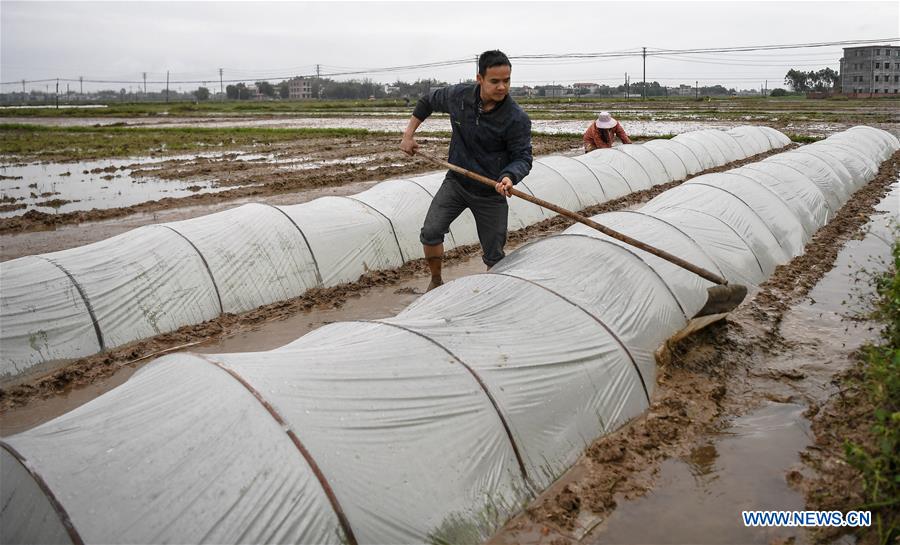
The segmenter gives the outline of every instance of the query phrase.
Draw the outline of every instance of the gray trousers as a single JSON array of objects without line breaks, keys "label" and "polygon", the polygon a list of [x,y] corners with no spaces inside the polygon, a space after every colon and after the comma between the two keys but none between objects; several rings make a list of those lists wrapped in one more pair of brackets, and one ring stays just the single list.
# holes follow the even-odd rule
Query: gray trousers
[{"label": "gray trousers", "polygon": [[463,189],[455,179],[448,175],[433,199],[425,218],[420,234],[422,244],[432,246],[443,243],[444,237],[449,231],[450,224],[467,208],[471,210],[475,219],[478,237],[483,251],[483,262],[490,267],[500,261],[505,255],[503,248],[506,242],[508,213],[507,198],[497,193],[490,195],[477,195]]}]

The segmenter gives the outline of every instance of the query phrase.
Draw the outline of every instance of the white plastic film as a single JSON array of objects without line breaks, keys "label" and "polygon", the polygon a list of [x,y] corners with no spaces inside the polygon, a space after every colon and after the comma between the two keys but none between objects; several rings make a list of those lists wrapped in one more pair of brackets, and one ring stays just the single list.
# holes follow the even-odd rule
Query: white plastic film
[{"label": "white plastic film", "polygon": [[63,270],[41,257],[29,256],[0,264],[0,328],[2,335],[0,346],[0,377],[14,377],[41,363],[91,355],[101,349],[91,316],[83,298],[77,287]]},{"label": "white plastic film", "polygon": [[674,177],[656,154],[640,145],[632,144],[625,144],[627,145],[617,146],[615,149],[632,157],[640,163],[652,181],[652,185],[674,181]]},{"label": "white plastic film", "polygon": [[[716,187],[702,186],[696,183],[682,185],[664,193],[651,200],[641,208],[641,212],[650,213],[667,210],[688,210],[700,212],[725,222],[750,248],[761,266],[763,274],[767,276],[773,272],[778,263],[789,261],[788,253],[781,245],[759,213],[737,195]],[[701,183],[707,175],[693,179]]]},{"label": "white plastic film", "polygon": [[93,310],[106,348],[112,348],[135,340],[173,331],[184,325],[196,324],[217,317],[221,312],[217,291],[206,265],[197,250],[186,240],[171,229],[157,225],[142,227],[94,244],[49,254],[45,256],[70,273]]},{"label": "white plastic film", "polygon": [[497,401],[521,450],[530,478],[544,488],[573,463],[588,443],[587,439],[614,429],[647,407],[647,400],[636,367],[630,362],[624,349],[596,320],[559,296],[524,280],[498,275],[487,274],[459,278],[442,289],[430,291],[397,316],[383,321],[411,329],[439,343],[476,371]]},{"label": "white plastic film", "polygon": [[[691,180],[687,184],[696,184],[719,188],[736,196],[746,203],[762,218],[766,225],[784,249],[792,257],[801,254],[806,243],[815,231],[815,225],[810,221],[804,222],[781,196],[750,178],[727,172],[704,175]],[[808,215],[803,215],[803,219],[808,219]]]},{"label": "white plastic film", "polygon": [[404,262],[410,260],[424,257],[422,246],[419,236],[423,221],[433,197],[422,187],[408,180],[389,180],[380,183],[353,197],[367,204],[378,211],[389,219],[398,238]]},{"label": "white plastic film", "polygon": [[259,204],[248,204],[218,213],[182,221],[163,224],[175,230],[191,242],[204,259],[209,268],[221,299],[224,312],[237,313],[245,312],[266,304],[296,297],[319,284],[317,268],[303,235],[284,213],[275,207]]},{"label": "white plastic film", "polygon": [[348,322],[328,325],[272,352],[210,356],[238,372],[283,416],[289,428],[295,430],[335,492],[359,543],[419,543],[430,535],[433,541],[448,543],[480,543],[527,500],[525,481],[497,411],[475,377],[457,360],[436,343],[408,331],[377,323]]},{"label": "white plastic film", "polygon": [[572,158],[563,156],[550,156],[535,160],[534,164],[542,164],[561,174],[575,190],[579,203],[579,210],[605,202],[608,198],[603,185],[593,170],[586,165]]},{"label": "white plastic film", "polygon": [[662,180],[652,180],[644,167],[635,159],[629,155],[620,151],[616,148],[608,148],[594,150],[577,158],[589,166],[599,165],[605,165],[612,168],[625,179],[629,188],[633,191],[647,189],[656,183],[662,183]]},{"label": "white plastic film", "polygon": [[339,197],[323,197],[309,203],[280,207],[306,235],[322,276],[323,285],[331,286],[354,281],[368,271],[397,267],[403,263],[396,237],[387,218],[372,208],[354,199]]}]

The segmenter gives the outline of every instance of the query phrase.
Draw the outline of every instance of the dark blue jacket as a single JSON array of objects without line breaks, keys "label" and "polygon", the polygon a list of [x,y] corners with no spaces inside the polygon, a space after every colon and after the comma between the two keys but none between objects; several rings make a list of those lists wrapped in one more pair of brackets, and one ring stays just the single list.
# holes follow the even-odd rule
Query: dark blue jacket
[{"label": "dark blue jacket", "polygon": [[[480,86],[476,84],[459,84],[435,90],[419,99],[412,115],[423,121],[435,111],[449,113],[452,127],[452,134],[449,152],[449,162],[498,181],[504,176],[509,176],[515,185],[530,172],[532,163],[531,124],[529,117],[509,95],[490,112],[480,113]],[[466,189],[475,194],[488,195],[496,192],[488,186],[451,172],[455,179]]]}]

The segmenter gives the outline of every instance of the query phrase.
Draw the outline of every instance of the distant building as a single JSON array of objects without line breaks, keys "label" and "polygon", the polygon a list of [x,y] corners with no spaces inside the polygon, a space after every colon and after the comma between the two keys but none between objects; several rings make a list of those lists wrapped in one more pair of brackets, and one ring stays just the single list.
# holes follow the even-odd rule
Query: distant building
[{"label": "distant building", "polygon": [[841,90],[843,94],[895,95],[900,93],[900,46],[879,45],[862,47],[844,48],[844,54],[840,61],[840,72]]},{"label": "distant building", "polygon": [[600,86],[595,83],[574,83],[572,86],[576,91],[580,90],[584,90],[588,94],[595,94],[599,92]]},{"label": "distant building", "polygon": [[296,77],[288,80],[289,95],[289,99],[308,99],[313,98],[312,89],[312,79]]},{"label": "distant building", "polygon": [[544,97],[559,97],[566,96],[571,94],[571,89],[558,85],[553,85],[549,86],[544,86]]},{"label": "distant building", "polygon": [[512,96],[527,97],[532,97],[537,95],[537,90],[531,87],[526,85],[527,86],[515,87],[510,87],[510,93]]}]

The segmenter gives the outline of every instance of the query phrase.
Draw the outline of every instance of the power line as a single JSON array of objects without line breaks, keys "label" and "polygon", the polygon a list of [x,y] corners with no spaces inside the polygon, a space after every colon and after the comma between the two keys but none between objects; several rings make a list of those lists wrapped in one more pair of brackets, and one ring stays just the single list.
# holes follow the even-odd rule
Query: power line
[{"label": "power line", "polygon": [[[897,42],[900,38],[882,38],[884,39],[850,40],[796,44],[787,44],[710,48],[678,49],[648,48],[607,52],[555,53],[512,55],[510,59],[524,65],[559,64],[572,64],[599,59],[610,59],[643,56],[656,56],[670,60],[678,60],[671,57],[693,54],[713,54],[779,50],[849,45],[859,45]],[[338,67],[332,67],[335,71],[321,70],[322,65],[316,65],[314,74],[310,65],[295,68],[310,68],[308,73],[233,78],[228,80],[222,79],[220,70],[220,84],[252,82],[269,79],[276,80],[285,80],[297,77],[332,77],[390,73],[433,68],[443,68],[467,64],[471,62],[471,55],[464,58],[400,66],[343,70]],[[166,80],[95,79],[85,78],[53,78],[0,82],[0,85],[18,85],[24,83],[44,83],[57,81],[102,84],[131,85],[148,83],[155,84],[203,84],[215,78],[210,76],[200,79],[168,80],[168,71]],[[288,72],[290,68],[284,69],[250,70],[228,69],[229,72],[249,74],[274,73],[278,71]],[[718,64],[714,61],[706,61],[710,64]],[[696,59],[692,62],[704,62]]]}]

